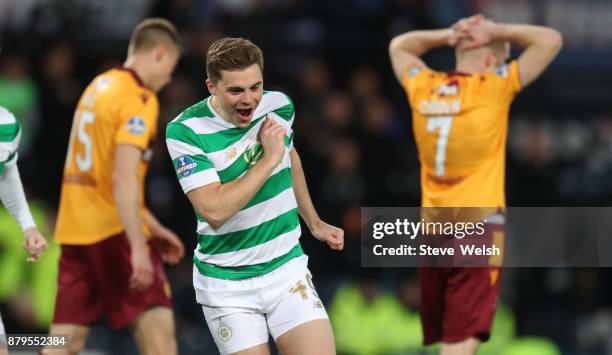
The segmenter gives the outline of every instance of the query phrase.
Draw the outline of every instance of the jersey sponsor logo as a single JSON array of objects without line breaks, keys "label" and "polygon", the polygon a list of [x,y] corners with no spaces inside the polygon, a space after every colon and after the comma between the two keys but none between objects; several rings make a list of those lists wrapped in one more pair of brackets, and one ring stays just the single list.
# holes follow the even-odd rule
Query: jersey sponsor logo
[{"label": "jersey sponsor logo", "polygon": [[232,332],[232,328],[226,323],[222,321],[221,321],[218,326],[217,333],[220,339],[224,342],[231,340],[233,334]]},{"label": "jersey sponsor logo", "polygon": [[234,147],[233,147],[227,151],[225,155],[225,160],[228,161],[233,159],[237,154],[236,148]]},{"label": "jersey sponsor logo", "polygon": [[457,96],[459,93],[459,85],[458,81],[454,80],[452,80],[439,87],[437,91],[439,96]]},{"label": "jersey sponsor logo", "polygon": [[178,158],[176,169],[176,173],[177,175],[182,177],[186,177],[192,174],[197,166],[197,163],[189,156],[182,156]]},{"label": "jersey sponsor logo", "polygon": [[128,120],[127,125],[127,131],[134,135],[141,135],[146,131],[146,127],[145,122],[141,117],[137,116],[133,116]]}]

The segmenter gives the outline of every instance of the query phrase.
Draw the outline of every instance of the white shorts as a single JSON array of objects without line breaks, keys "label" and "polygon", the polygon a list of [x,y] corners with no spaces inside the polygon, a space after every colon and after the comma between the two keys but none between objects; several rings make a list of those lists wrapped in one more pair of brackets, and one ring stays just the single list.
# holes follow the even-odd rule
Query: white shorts
[{"label": "white shorts", "polygon": [[307,256],[294,259],[270,273],[262,276],[244,280],[226,280],[202,277],[196,269],[199,286],[206,284],[212,289],[216,289],[224,295],[235,293],[225,299],[227,304],[222,306],[223,300],[218,298],[217,292],[196,290],[199,299],[207,299],[215,304],[201,303],[209,329],[221,354],[229,354],[258,345],[267,343],[270,335],[276,340],[279,336],[300,325],[315,319],[329,319],[326,311],[315,290],[310,272],[307,267]]},{"label": "white shorts", "polygon": [[2,321],[1,314],[0,316],[0,350],[5,350],[6,348],[6,344],[5,329]]}]

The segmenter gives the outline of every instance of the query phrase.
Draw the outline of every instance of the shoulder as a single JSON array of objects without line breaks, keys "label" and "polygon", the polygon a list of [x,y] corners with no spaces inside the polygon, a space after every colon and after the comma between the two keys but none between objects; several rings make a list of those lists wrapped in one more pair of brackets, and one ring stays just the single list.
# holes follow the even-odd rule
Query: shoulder
[{"label": "shoulder", "polygon": [[20,131],[20,127],[19,123],[13,114],[9,111],[3,107],[0,107],[0,141],[7,142],[13,141],[18,136]]},{"label": "shoulder", "polygon": [[14,124],[18,123],[14,115],[9,111],[5,108],[0,106],[0,125]]},{"label": "shoulder", "polygon": [[256,116],[257,117],[273,112],[285,120],[289,121],[293,119],[295,112],[295,108],[293,102],[289,96],[279,91],[264,91],[262,99],[257,109]]},{"label": "shoulder", "polygon": [[194,118],[210,118],[214,117],[214,114],[210,108],[209,109],[208,102],[209,98],[207,98],[191,106],[184,110],[173,120],[169,123],[183,123],[188,120]]}]

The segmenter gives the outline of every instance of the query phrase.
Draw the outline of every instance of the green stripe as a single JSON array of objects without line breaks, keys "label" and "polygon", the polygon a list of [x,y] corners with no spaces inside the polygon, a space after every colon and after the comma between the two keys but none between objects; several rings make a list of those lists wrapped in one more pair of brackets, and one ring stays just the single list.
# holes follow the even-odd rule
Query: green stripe
[{"label": "green stripe", "polygon": [[251,165],[247,162],[244,156],[243,152],[230,166],[218,172],[221,183],[225,183],[234,180],[249,169]]},{"label": "green stripe", "polygon": [[8,124],[0,124],[0,142],[12,142],[17,136],[20,129],[20,127],[18,123],[12,123]]},{"label": "green stripe", "polygon": [[196,147],[201,148],[199,144],[198,138],[194,131],[190,128],[180,123],[175,122],[171,122],[167,125],[166,132],[166,139],[173,139],[190,145]]},{"label": "green stripe", "polygon": [[289,252],[283,255],[264,263],[246,266],[230,267],[224,267],[202,262],[194,255],[193,261],[200,273],[205,276],[230,280],[241,280],[264,275],[276,269],[291,260],[304,254],[300,244],[298,242]]},{"label": "green stripe", "polygon": [[290,102],[289,104],[282,107],[278,109],[273,111],[275,113],[282,118],[287,121],[289,121],[293,118],[294,114],[294,108],[293,103]]},{"label": "green stripe", "polygon": [[281,170],[269,178],[266,182],[258,192],[242,209],[243,210],[274,197],[292,186],[291,173],[290,167],[285,169]]},{"label": "green stripe", "polygon": [[273,219],[248,229],[219,235],[208,235],[198,234],[198,241],[199,247],[198,249],[201,253],[210,255],[236,251],[260,245],[274,239],[280,235],[289,232],[294,229],[299,225],[298,212],[297,208],[284,213]]},{"label": "green stripe", "polygon": [[17,153],[18,152],[13,152],[13,153],[9,155],[7,159],[4,161],[0,162],[0,176],[2,175],[5,169],[6,165],[6,163],[10,162],[15,156]]},{"label": "green stripe", "polygon": [[191,157],[197,165],[196,166],[190,175],[184,177],[178,174],[177,171],[179,168],[179,158],[173,159],[173,165],[175,169],[175,173],[177,173],[177,178],[180,180],[189,177],[198,172],[209,169],[214,168],[213,165],[208,158],[202,155],[192,155],[188,156]]},{"label": "green stripe", "polygon": [[203,100],[188,108],[182,112],[177,121],[178,122],[195,117],[214,117],[214,115],[208,106],[207,102],[209,98]]}]

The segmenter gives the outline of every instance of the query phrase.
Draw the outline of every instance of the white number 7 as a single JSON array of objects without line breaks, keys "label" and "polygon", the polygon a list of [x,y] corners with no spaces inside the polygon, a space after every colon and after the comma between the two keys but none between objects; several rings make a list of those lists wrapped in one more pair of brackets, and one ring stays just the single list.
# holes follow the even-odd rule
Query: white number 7
[{"label": "white number 7", "polygon": [[435,117],[429,117],[427,123],[427,132],[433,132],[437,129],[439,129],[439,133],[437,142],[436,146],[435,165],[435,176],[443,176],[445,173],[445,167],[446,151],[452,123],[452,116],[439,116]]}]

